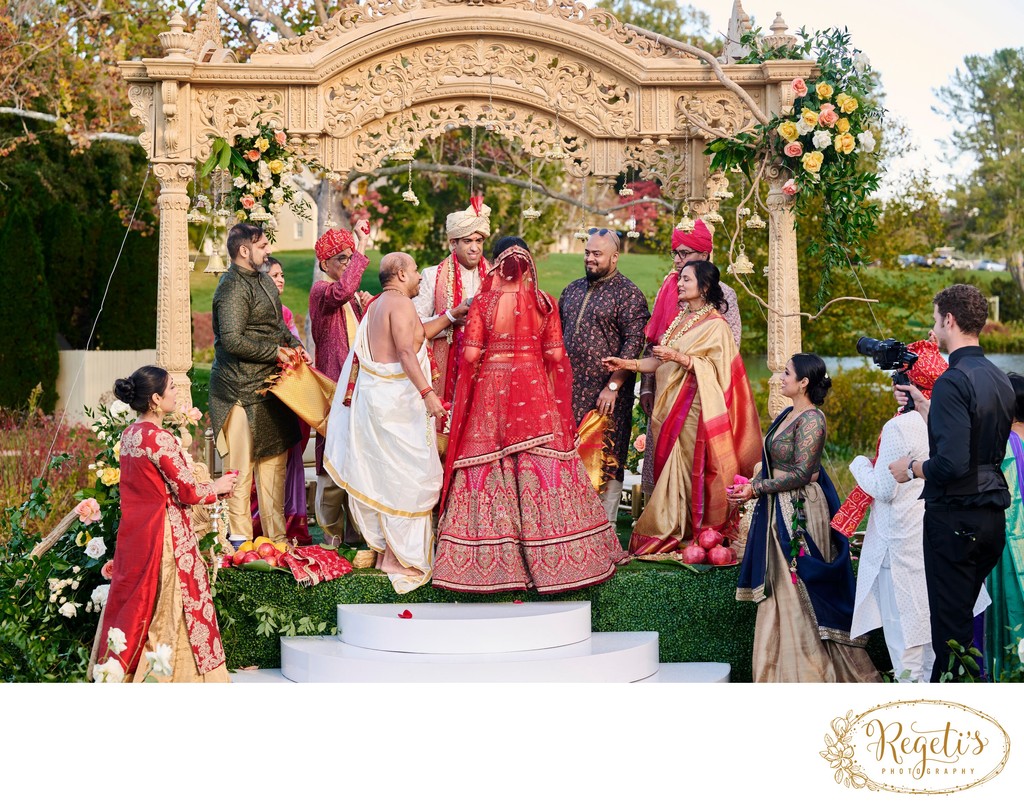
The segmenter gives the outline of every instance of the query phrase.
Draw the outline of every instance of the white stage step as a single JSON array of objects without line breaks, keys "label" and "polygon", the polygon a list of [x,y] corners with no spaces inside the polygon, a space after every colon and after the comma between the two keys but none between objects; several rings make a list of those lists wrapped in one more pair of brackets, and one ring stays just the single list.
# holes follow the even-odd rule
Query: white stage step
[{"label": "white stage step", "polygon": [[697,662],[674,662],[672,663],[661,663],[656,673],[640,682],[649,683],[730,683],[731,666],[727,663]]},{"label": "white stage step", "polygon": [[593,633],[588,640],[552,648],[492,654],[420,654],[366,649],[341,642],[334,636],[281,638],[282,672],[288,679],[297,682],[373,682],[377,683],[422,682],[633,682],[650,677],[658,671],[658,636],[656,632]]},{"label": "white stage step", "polygon": [[[575,602],[536,603],[450,604],[425,603],[408,605],[382,604],[342,604],[337,607],[338,639],[348,645],[382,651],[437,654],[498,654],[565,646],[586,641],[591,635],[591,616],[590,601]],[[401,618],[401,614],[412,614],[410,618]]]}]

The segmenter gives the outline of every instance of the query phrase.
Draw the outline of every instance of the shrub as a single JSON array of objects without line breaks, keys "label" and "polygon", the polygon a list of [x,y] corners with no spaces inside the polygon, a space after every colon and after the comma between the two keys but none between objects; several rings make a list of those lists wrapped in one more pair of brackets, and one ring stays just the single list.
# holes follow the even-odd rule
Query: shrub
[{"label": "shrub", "polygon": [[896,413],[896,404],[891,392],[891,379],[875,368],[856,368],[832,374],[832,390],[821,407],[826,416],[828,427],[828,446],[831,453],[840,456],[865,455],[874,457],[880,432],[886,421]]},{"label": "shrub", "polygon": [[1011,323],[989,322],[983,329],[980,336],[981,347],[988,353],[997,354],[1005,354],[1024,353],[1024,323],[1018,322]]}]

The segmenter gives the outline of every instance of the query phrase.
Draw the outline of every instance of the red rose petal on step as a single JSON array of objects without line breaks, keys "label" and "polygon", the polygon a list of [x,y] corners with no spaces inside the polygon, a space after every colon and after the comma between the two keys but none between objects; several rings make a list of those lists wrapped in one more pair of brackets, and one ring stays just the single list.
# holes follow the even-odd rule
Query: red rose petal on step
[{"label": "red rose petal on step", "polygon": [[518,600],[518,599],[513,601],[514,604],[522,604],[523,602],[522,600]]},{"label": "red rose petal on step", "polygon": [[410,619],[414,616],[410,610],[406,609],[401,613],[398,614],[398,617],[404,619]]}]

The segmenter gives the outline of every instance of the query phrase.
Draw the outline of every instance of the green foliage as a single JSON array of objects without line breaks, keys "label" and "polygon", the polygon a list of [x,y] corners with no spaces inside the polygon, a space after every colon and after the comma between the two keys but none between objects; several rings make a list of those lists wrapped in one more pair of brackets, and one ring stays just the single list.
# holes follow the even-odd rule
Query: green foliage
[{"label": "green foliage", "polygon": [[827,439],[831,451],[848,456],[860,454],[873,458],[882,427],[896,412],[897,408],[892,393],[891,377],[873,366],[852,369],[832,374],[832,388],[822,408],[826,416],[828,431]]},{"label": "green foliage", "polygon": [[990,288],[991,294],[999,297],[999,304],[1000,320],[1004,323],[1014,323],[1024,320],[1024,293],[1019,285],[1010,278],[997,277],[993,279]]},{"label": "green foliage", "polygon": [[0,406],[10,408],[18,407],[28,400],[37,384],[42,383],[41,408],[52,411],[57,399],[56,381],[59,369],[55,318],[46,277],[43,256],[32,219],[21,205],[9,211],[0,236],[0,320],[4,325],[5,337],[0,344]]},{"label": "green foliage", "polygon": [[1024,151],[1020,148],[1024,134],[1024,48],[1002,48],[988,56],[972,55],[965,57],[963,69],[957,69],[949,85],[936,92],[941,106],[936,110],[956,124],[952,147],[973,159],[973,168],[952,194],[957,214],[953,223],[953,237],[956,242],[969,246],[993,258],[1007,258],[1009,267],[1016,270],[1019,283],[1024,223]]},{"label": "green foliage", "polygon": [[1000,323],[989,323],[984,327],[980,336],[981,347],[988,353],[1003,354],[1019,354],[1024,353],[1024,323],[1015,322],[1010,324]]}]

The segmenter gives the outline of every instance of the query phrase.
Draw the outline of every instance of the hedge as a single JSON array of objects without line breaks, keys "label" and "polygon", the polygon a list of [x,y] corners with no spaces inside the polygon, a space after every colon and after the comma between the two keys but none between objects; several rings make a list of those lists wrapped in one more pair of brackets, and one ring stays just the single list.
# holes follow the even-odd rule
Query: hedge
[{"label": "hedge", "polygon": [[[220,571],[216,585],[216,601],[229,669],[248,667],[277,668],[281,665],[278,633],[260,634],[260,616],[273,618],[279,625],[296,624],[304,617],[326,625],[327,629],[295,633],[317,635],[336,631],[336,608],[338,603],[476,603],[522,601],[590,601],[592,606],[592,628],[594,632],[658,631],[661,662],[729,662],[732,682],[750,682],[756,605],[734,600],[739,567],[711,568],[695,572],[676,566],[635,561],[620,569],[610,581],[588,589],[559,596],[543,596],[531,592],[481,596],[454,593],[425,586],[402,597],[394,592],[386,575],[376,570],[357,570],[347,576],[309,588],[301,587],[287,574],[227,569]],[[888,658],[879,632],[868,649],[880,670],[888,669]]]}]

